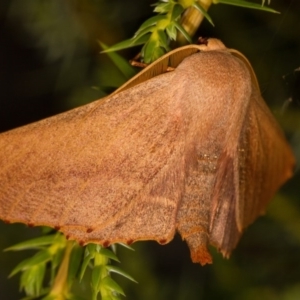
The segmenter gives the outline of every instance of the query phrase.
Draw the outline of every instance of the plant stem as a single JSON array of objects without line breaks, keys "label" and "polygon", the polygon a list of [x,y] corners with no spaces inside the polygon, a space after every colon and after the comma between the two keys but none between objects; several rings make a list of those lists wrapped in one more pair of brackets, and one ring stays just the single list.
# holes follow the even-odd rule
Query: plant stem
[{"label": "plant stem", "polygon": [[[186,10],[181,19],[181,24],[186,31],[187,31],[190,36],[193,36],[197,30],[204,18],[203,14],[200,11],[193,7],[191,7]],[[212,3],[214,1],[212,0],[198,0],[199,5],[204,9],[207,11]],[[178,33],[176,42],[177,44],[182,45],[187,44],[187,41],[183,35],[179,32]]]},{"label": "plant stem", "polygon": [[57,274],[54,282],[53,286],[49,295],[55,297],[55,299],[59,300],[63,300],[65,295],[68,293],[68,287],[67,283],[68,273],[69,266],[70,256],[74,243],[73,241],[67,241],[66,246],[65,252],[61,263]]}]

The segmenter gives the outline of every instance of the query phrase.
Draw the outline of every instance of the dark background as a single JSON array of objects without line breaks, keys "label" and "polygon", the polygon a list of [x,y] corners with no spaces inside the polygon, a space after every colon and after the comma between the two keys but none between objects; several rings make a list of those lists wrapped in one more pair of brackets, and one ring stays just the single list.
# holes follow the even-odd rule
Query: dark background
[{"label": "dark background", "polygon": [[[153,14],[151,5],[156,1],[124,0],[99,1],[95,0],[68,1],[52,0],[1,0],[0,8],[0,131],[4,131],[60,112],[102,97],[105,91],[122,82],[121,76],[104,54],[99,54],[98,40],[110,45],[132,36],[142,22]],[[237,299],[242,300],[261,299],[300,300],[300,180],[298,163],[295,176],[275,196],[265,216],[260,218],[247,230],[230,260],[226,260],[213,250],[214,265],[202,267],[191,262],[187,245],[177,236],[172,243],[162,247],[153,242],[135,243],[136,252],[120,249],[121,267],[139,281],[138,285],[115,277],[124,289],[128,299]],[[220,38],[229,47],[241,51],[250,60],[258,77],[263,96],[286,133],[299,162],[300,156],[300,68],[300,24],[300,2],[296,0],[273,0],[271,6],[282,14],[274,14],[218,4],[212,6],[209,12],[215,24],[215,28],[205,21],[196,35]],[[27,228],[21,224],[9,225],[0,222],[0,300],[13,300],[21,298],[18,292],[18,276],[7,279],[8,274],[17,263],[29,256],[30,252],[18,253],[2,252],[6,247],[40,234],[39,228]],[[126,58],[131,59],[139,50],[135,49],[121,52]]]}]

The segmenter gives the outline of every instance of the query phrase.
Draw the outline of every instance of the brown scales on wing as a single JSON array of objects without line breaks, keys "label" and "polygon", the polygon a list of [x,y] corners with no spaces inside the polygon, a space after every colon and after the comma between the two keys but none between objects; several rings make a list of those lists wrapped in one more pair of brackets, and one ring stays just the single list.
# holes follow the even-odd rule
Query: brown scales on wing
[{"label": "brown scales on wing", "polygon": [[[32,226],[43,225],[50,226],[63,232],[67,238],[74,239],[83,245],[90,242],[98,243],[106,247],[115,242],[132,243],[139,240],[155,240],[162,244],[171,241],[177,229],[190,248],[192,260],[204,264],[213,262],[207,246],[213,244],[227,257],[236,245],[244,229],[260,215],[275,192],[292,174],[294,159],[291,151],[282,133],[260,95],[255,76],[246,58],[236,51],[227,49],[218,41],[212,39],[205,45],[191,45],[172,51],[147,68],[109,97],[57,116],[1,134],[0,139],[0,218],[7,222],[22,222]],[[158,76],[166,71],[168,66],[177,68],[172,72]]]}]

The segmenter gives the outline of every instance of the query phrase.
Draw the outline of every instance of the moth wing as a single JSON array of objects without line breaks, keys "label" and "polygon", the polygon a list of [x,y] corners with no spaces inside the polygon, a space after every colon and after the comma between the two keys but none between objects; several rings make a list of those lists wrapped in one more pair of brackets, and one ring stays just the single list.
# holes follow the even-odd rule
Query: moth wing
[{"label": "moth wing", "polygon": [[[218,248],[224,255],[228,257],[240,238],[243,230],[256,219],[259,215],[263,214],[269,201],[276,191],[286,180],[292,176],[292,171],[294,164],[294,158],[290,148],[282,132],[273,116],[264,101],[261,97],[255,85],[253,85],[251,98],[239,139],[238,147],[233,152],[228,149],[224,151],[219,160],[214,188],[212,196],[212,215],[210,223],[210,242]],[[232,152],[232,156],[227,154]]]},{"label": "moth wing", "polygon": [[92,241],[107,244],[115,242],[131,242],[135,240],[153,239],[163,243],[172,240],[175,230],[175,220],[178,202],[181,196],[183,185],[183,146],[181,113],[176,101],[180,96],[179,92],[168,87],[173,78],[175,71],[152,79],[144,83],[110,97],[36,123],[1,134],[0,139],[0,218],[9,222],[22,222],[31,225],[45,225],[59,229],[71,238],[84,243]]},{"label": "moth wing", "polygon": [[268,203],[280,186],[292,176],[295,160],[292,152],[280,127],[262,98],[257,91],[253,89],[254,93],[250,102],[249,114],[247,117],[241,138],[239,148],[239,156],[240,165],[239,174],[241,206],[237,206],[237,211],[241,212],[241,215],[237,214],[236,218],[240,228],[242,229],[246,227],[254,221],[258,215],[262,215],[265,211]]}]

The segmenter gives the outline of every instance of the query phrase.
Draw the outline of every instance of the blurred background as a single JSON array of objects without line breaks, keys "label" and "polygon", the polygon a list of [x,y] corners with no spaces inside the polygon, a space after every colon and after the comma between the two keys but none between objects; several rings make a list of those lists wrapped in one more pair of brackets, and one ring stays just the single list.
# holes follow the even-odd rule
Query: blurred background
[{"label": "blurred background", "polygon": [[[115,276],[116,281],[123,287],[128,299],[158,300],[163,299],[229,299],[250,300],[254,299],[287,300],[300,299],[300,177],[299,172],[300,150],[300,2],[296,0],[273,0],[270,5],[281,14],[274,14],[219,4],[211,6],[209,13],[214,21],[215,27],[204,21],[196,36],[213,37],[221,39],[227,47],[239,50],[249,59],[257,75],[264,98],[286,133],[298,161],[295,176],[276,195],[270,205],[266,215],[260,218],[247,229],[241,241],[229,260],[225,260],[214,249],[214,265],[202,267],[191,262],[187,245],[177,236],[169,245],[161,246],[153,242],[140,242],[133,245],[135,252],[120,248],[119,255],[122,269],[132,275],[139,283],[135,284]],[[0,0],[0,132],[5,131],[58,113],[102,97],[125,80],[105,54],[100,54],[99,40],[109,45],[131,37],[143,21],[152,15],[154,1],[125,0]],[[15,265],[33,253],[29,252],[3,252],[4,249],[18,242],[40,235],[39,228],[28,228],[19,224],[7,225],[0,221],[0,300],[18,300],[23,295],[18,292],[18,276],[8,279],[8,275]],[[131,49],[120,53],[126,58],[131,60],[140,49]]]}]

